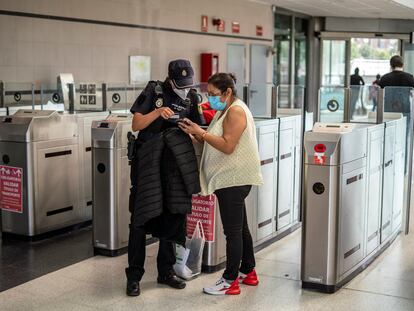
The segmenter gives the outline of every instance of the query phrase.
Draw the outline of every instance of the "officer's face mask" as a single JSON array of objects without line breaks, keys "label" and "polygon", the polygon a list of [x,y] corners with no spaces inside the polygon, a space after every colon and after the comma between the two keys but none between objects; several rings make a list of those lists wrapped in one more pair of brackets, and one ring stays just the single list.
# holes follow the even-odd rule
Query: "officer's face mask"
[{"label": "officer's face mask", "polygon": [[178,89],[176,88],[172,82],[171,83],[172,87],[174,92],[183,100],[185,100],[186,99],[188,94],[190,90],[190,88]]}]

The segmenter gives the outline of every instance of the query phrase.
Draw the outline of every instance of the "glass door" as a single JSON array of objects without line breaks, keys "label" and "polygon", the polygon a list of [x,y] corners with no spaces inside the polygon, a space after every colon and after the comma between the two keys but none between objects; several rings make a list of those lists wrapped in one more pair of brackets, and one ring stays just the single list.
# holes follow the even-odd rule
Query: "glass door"
[{"label": "glass door", "polygon": [[319,93],[319,103],[318,120],[322,122],[342,122],[344,118],[344,105],[345,95],[344,88],[347,84],[347,48],[348,44],[347,40],[334,40],[326,39],[322,41],[321,78],[321,87]]},{"label": "glass door", "polygon": [[346,76],[346,70],[347,56],[346,58],[347,40],[323,40],[322,43],[322,80],[321,86],[345,86],[347,81]]}]

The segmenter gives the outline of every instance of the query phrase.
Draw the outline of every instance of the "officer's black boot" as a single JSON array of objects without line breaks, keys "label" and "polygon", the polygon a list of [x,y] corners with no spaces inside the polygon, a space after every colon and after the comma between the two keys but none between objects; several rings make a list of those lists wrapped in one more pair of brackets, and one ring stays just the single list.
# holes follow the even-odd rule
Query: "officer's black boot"
[{"label": "officer's black boot", "polygon": [[186,287],[186,283],[173,274],[168,274],[170,275],[162,276],[158,276],[158,278],[157,280],[159,284],[164,284],[176,289],[183,289]]},{"label": "officer's black boot", "polygon": [[140,288],[139,283],[138,281],[134,281],[128,280],[127,283],[126,294],[129,296],[139,296],[140,294]]}]

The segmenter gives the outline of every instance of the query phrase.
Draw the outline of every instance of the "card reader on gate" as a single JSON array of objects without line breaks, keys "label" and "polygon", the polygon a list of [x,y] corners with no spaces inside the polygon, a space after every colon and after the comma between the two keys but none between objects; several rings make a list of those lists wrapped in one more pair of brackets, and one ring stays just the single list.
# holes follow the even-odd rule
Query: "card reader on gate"
[{"label": "card reader on gate", "polygon": [[312,131],[314,132],[321,133],[347,133],[351,132],[356,128],[356,124],[348,123],[315,123],[315,124]]}]

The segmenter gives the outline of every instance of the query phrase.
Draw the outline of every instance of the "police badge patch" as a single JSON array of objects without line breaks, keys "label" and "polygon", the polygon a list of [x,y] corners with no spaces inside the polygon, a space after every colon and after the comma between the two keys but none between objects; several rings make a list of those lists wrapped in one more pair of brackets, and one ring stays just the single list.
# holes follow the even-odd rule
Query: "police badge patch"
[{"label": "police badge patch", "polygon": [[157,108],[161,108],[163,105],[163,100],[164,99],[160,98],[156,100],[155,105]]}]

